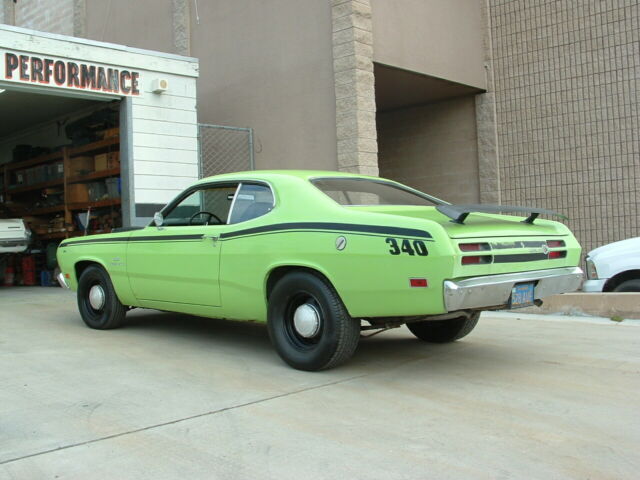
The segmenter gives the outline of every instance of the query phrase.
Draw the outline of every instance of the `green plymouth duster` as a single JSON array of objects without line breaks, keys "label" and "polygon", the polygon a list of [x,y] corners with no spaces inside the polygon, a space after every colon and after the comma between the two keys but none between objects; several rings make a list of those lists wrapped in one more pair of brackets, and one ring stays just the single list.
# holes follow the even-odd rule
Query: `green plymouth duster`
[{"label": "green plymouth duster", "polygon": [[296,369],[324,370],[342,364],[353,355],[363,330],[384,329],[406,325],[417,338],[429,342],[452,342],[470,333],[483,310],[516,308],[540,303],[542,297],[577,290],[581,283],[580,246],[567,227],[555,221],[537,218],[541,215],[560,215],[543,209],[495,205],[453,205],[396,182],[375,177],[323,171],[250,171],[206,178],[191,186],[156,214],[150,225],[106,234],[67,239],[60,244],[57,255],[62,272],[58,280],[77,293],[79,312],[90,328],[108,329],[120,326],[130,308],[139,307],[217,318],[266,322],[270,338],[281,358]]}]

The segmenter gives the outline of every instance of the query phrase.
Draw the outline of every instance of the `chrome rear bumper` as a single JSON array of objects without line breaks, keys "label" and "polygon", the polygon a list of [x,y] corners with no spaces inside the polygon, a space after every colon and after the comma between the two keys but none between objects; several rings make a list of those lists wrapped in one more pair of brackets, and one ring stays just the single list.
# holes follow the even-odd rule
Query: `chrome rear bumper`
[{"label": "chrome rear bumper", "polygon": [[444,295],[445,307],[450,311],[497,306],[508,304],[512,289],[516,284],[526,282],[536,282],[534,293],[534,299],[544,298],[551,295],[576,291],[581,285],[583,278],[583,272],[578,266],[562,268],[478,277],[455,281],[448,280],[444,282]]}]

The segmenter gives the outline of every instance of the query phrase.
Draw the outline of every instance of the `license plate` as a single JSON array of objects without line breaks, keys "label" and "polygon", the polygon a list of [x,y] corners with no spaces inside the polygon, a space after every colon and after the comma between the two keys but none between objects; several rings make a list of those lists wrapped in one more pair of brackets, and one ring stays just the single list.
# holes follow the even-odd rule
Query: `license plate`
[{"label": "license plate", "polygon": [[534,283],[524,283],[522,284],[518,284],[513,287],[509,306],[513,309],[516,308],[520,308],[530,306],[534,304]]}]

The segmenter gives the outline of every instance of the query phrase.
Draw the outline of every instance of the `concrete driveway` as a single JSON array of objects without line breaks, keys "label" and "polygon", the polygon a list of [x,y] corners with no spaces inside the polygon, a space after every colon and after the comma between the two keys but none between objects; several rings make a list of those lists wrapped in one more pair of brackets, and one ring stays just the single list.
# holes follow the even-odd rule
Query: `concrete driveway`
[{"label": "concrete driveway", "polygon": [[558,320],[530,320],[514,314],[484,316],[473,334],[452,345],[429,345],[416,340],[404,327],[362,341],[353,361],[338,369],[315,374],[289,369],[276,355],[262,326],[204,319],[150,311],[132,311],[126,327],[109,332],[86,329],[79,316],[72,293],[56,288],[0,288],[0,478],[31,479],[338,479],[558,479],[636,479],[640,470],[640,327],[622,324],[596,324]]}]

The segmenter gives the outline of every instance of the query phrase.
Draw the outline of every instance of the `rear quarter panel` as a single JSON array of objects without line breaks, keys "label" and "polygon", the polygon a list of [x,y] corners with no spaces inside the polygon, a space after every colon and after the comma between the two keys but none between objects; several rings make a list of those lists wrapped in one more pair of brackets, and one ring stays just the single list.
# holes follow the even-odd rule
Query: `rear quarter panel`
[{"label": "rear quarter panel", "polygon": [[[278,267],[293,266],[310,268],[323,274],[335,288],[350,314],[355,317],[405,316],[444,312],[442,285],[452,268],[451,242],[439,233],[438,225],[433,225],[430,232],[434,236],[430,240],[422,239],[427,247],[428,255],[391,254],[387,238],[395,238],[401,243],[404,236],[364,234],[338,230],[320,230],[290,231],[233,238],[221,241],[222,254],[220,280],[223,309],[228,318],[266,320],[267,302],[266,293],[268,276]],[[382,225],[390,220],[388,216],[383,221],[367,214],[352,218],[341,218],[347,223]],[[410,288],[409,281],[411,277],[426,278],[430,285],[426,288]],[[340,251],[336,246],[337,237],[346,238],[346,247]],[[419,226],[426,231],[428,222],[422,221]],[[394,229],[398,225],[387,225]]]}]

